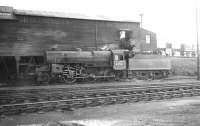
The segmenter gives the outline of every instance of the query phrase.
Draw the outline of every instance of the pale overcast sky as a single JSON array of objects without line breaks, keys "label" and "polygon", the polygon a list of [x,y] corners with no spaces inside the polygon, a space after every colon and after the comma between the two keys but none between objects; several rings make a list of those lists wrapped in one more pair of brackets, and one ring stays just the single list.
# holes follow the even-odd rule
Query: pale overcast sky
[{"label": "pale overcast sky", "polygon": [[[104,15],[110,17],[117,17],[125,19],[140,21],[140,17],[139,14],[142,13],[144,14],[143,19],[143,27],[156,33],[157,35],[158,45],[161,46],[165,45],[166,42],[171,42],[174,46],[179,47],[179,43],[184,43],[189,45],[196,44],[195,19],[195,10],[196,6],[200,10],[200,0],[197,5],[197,0],[0,0],[0,6],[11,6],[17,9],[34,10],[51,11],[71,13],[80,13],[88,15]],[[200,16],[200,11],[199,12],[199,18]]]}]

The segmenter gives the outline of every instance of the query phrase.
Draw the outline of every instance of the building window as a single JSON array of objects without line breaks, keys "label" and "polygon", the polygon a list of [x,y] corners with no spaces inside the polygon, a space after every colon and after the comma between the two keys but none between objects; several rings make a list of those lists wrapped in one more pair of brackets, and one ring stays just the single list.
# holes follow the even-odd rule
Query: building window
[{"label": "building window", "polygon": [[151,40],[150,35],[146,35],[146,44],[150,44]]},{"label": "building window", "polygon": [[132,37],[132,33],[133,35],[132,31],[128,30],[120,30],[119,34],[120,33],[119,39],[120,37],[120,40],[124,40],[129,41]]},{"label": "building window", "polygon": [[126,35],[126,31],[120,31],[120,40],[125,39]]}]

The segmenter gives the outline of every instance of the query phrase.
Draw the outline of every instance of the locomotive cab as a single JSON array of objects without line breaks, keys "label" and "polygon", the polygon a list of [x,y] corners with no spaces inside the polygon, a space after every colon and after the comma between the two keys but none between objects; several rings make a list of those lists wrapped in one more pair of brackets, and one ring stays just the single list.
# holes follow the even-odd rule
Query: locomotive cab
[{"label": "locomotive cab", "polygon": [[127,50],[112,50],[113,64],[113,69],[116,70],[126,70],[126,65],[127,67],[126,60],[126,53],[129,51]]}]

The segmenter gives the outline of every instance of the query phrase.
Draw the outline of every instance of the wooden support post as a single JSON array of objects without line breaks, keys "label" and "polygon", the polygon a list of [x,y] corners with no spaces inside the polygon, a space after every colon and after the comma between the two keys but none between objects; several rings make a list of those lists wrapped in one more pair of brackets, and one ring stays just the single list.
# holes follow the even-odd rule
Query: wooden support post
[{"label": "wooden support post", "polygon": [[20,67],[19,69],[20,65],[20,56],[15,56],[16,64],[16,66],[17,78],[21,77],[20,76]]}]

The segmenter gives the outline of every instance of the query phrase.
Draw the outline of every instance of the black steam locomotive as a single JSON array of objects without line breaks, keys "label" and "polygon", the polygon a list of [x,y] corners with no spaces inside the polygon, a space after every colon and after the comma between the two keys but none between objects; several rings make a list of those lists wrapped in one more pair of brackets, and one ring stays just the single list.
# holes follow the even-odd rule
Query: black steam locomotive
[{"label": "black steam locomotive", "polygon": [[135,55],[132,51],[124,49],[119,50],[99,51],[80,51],[82,50],[76,51],[46,51],[46,65],[43,65],[36,68],[36,77],[37,82],[45,82],[54,81],[59,82],[72,83],[78,80],[88,80],[107,79],[111,79],[132,78],[149,79],[153,79],[167,77],[169,73],[170,67],[170,61],[164,57],[156,55],[151,55],[137,54]]}]

